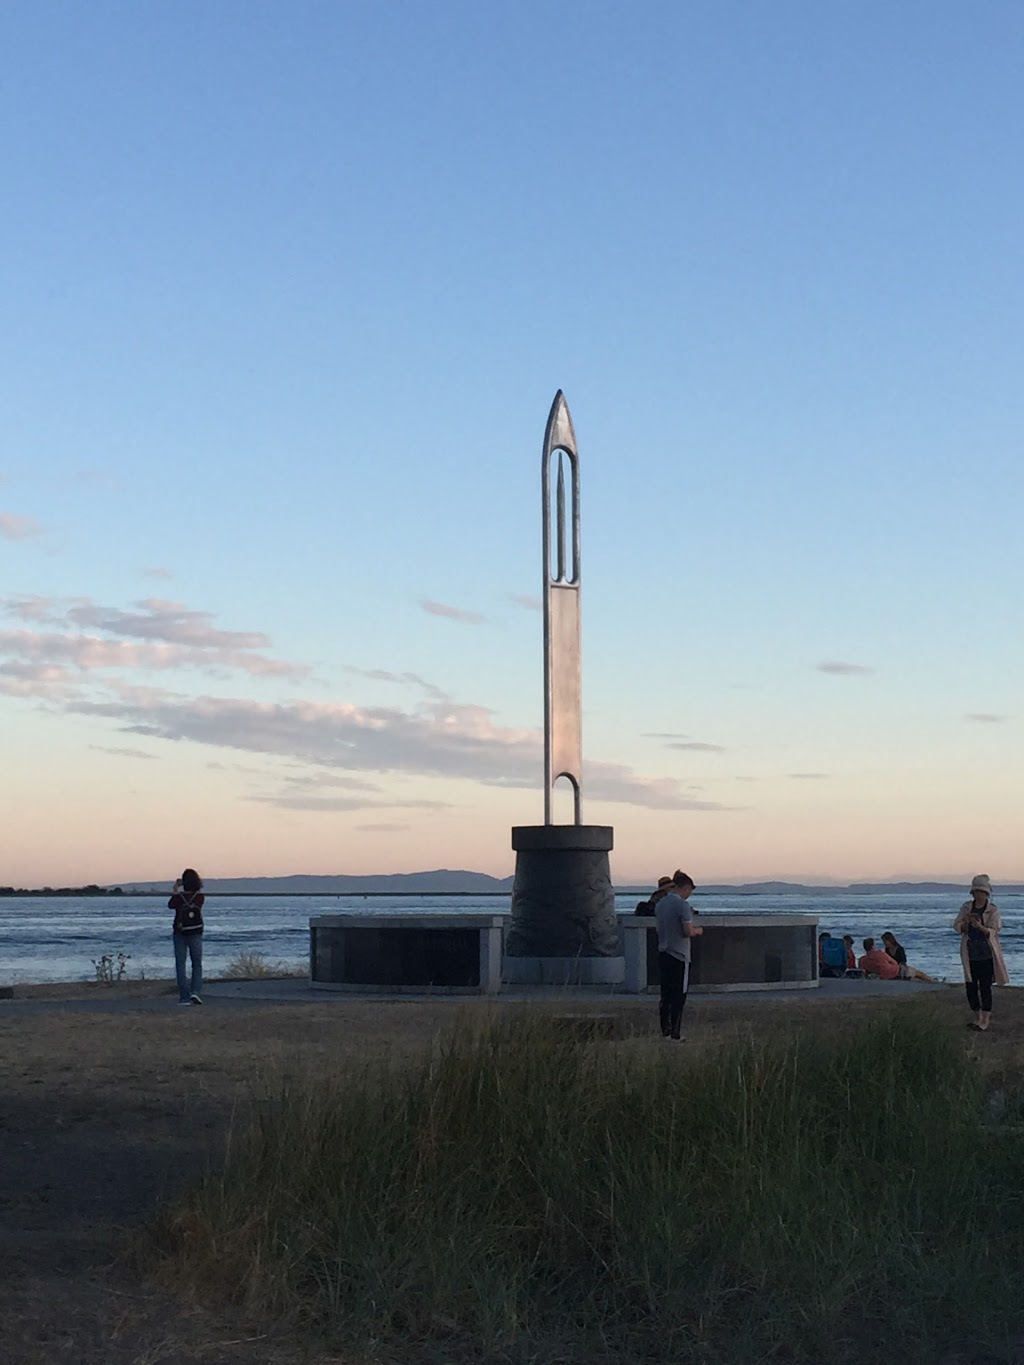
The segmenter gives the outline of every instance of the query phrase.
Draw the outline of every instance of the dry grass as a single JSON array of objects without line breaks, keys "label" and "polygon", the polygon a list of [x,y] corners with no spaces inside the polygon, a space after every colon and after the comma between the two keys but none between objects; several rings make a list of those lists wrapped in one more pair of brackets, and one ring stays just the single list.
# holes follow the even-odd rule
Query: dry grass
[{"label": "dry grass", "polygon": [[[319,1004],[176,1008],[167,982],[116,986],[17,989],[29,1009],[0,1002],[0,1236],[0,1338],[5,1365],[299,1365],[369,1365],[369,1361],[337,1356],[290,1334],[260,1336],[247,1322],[209,1313],[138,1281],[125,1256],[127,1233],[150,1221],[160,1199],[176,1196],[221,1155],[233,1117],[257,1095],[274,1093],[287,1074],[343,1074],[376,1054],[414,1060],[466,1009],[486,1012],[503,1007],[449,1000],[390,1002],[332,999]],[[877,999],[845,1003],[704,1001],[690,1001],[688,1027],[692,1043],[706,1047],[754,1028],[759,1034],[811,1025],[816,1029],[840,1029],[878,1007]],[[999,993],[996,1031],[986,1036],[968,1034],[961,991],[914,997],[903,1008],[924,1012],[963,1041],[997,1084],[1024,1075],[1024,991]],[[625,1050],[664,1046],[654,1035],[655,1003],[617,1000],[592,1006],[639,1031],[611,1045]],[[91,1014],[59,1006],[113,997],[133,1003],[130,1009]]]},{"label": "dry grass", "polygon": [[245,951],[239,953],[222,972],[222,979],[247,980],[297,978],[305,978],[308,974],[308,967],[302,964],[279,962],[271,962],[263,953],[252,951]]}]

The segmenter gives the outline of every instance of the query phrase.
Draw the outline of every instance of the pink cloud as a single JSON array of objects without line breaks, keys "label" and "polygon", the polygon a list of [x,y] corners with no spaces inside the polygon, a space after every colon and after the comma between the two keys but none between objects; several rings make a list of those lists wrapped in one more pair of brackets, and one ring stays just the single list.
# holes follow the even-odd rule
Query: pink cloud
[{"label": "pink cloud", "polygon": [[76,625],[93,627],[111,634],[133,638],[162,640],[177,644],[196,645],[202,647],[253,649],[266,648],[270,643],[269,637],[261,632],[222,631],[211,625],[211,613],[190,610],[180,603],[152,597],[133,604],[141,610],[133,612],[89,603],[71,608],[67,613],[68,621]]},{"label": "pink cloud", "polygon": [[436,602],[426,598],[420,598],[420,605],[425,612],[435,615],[467,624],[477,625],[485,623],[487,617],[475,612]]},{"label": "pink cloud", "polygon": [[217,667],[245,672],[252,676],[289,677],[305,674],[308,669],[264,657],[244,650],[211,649],[158,642],[140,642],[107,639],[96,635],[15,630],[0,632],[0,653],[32,660],[67,663],[83,672],[102,669],[159,670],[175,669],[187,666],[205,668]]},{"label": "pink cloud", "polygon": [[32,518],[0,512],[0,537],[11,541],[26,539],[41,534],[43,527]]},{"label": "pink cloud", "polygon": [[40,622],[52,619],[53,599],[37,595],[29,595],[23,597],[6,599],[3,605],[8,614],[22,620]]},{"label": "pink cloud", "polygon": [[97,605],[87,598],[64,601],[29,596],[0,599],[0,606],[8,615],[29,623],[44,622],[64,629],[44,631],[18,630],[0,631],[0,656],[68,663],[83,671],[98,669],[163,670],[185,667],[239,671],[258,677],[300,678],[309,674],[309,667],[268,657],[269,637],[261,632],[230,631],[214,627],[210,613],[190,610],[179,603],[150,598],[137,603],[133,611]]},{"label": "pink cloud", "polygon": [[70,670],[60,664],[22,660],[8,660],[0,664],[0,695],[44,698],[57,698],[68,695],[73,676]]}]

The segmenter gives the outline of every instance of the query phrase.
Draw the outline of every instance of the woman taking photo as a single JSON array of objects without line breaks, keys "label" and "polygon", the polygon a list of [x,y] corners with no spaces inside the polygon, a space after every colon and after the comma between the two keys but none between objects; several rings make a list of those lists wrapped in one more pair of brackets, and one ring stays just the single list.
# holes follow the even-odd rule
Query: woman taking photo
[{"label": "woman taking photo", "polygon": [[1008,976],[998,938],[1001,927],[1001,916],[992,899],[990,878],[984,874],[972,878],[971,898],[962,905],[952,928],[961,935],[961,958],[964,970],[967,997],[970,1008],[975,1014],[975,1022],[969,1026],[986,1032],[991,1020],[993,984],[1008,985]]},{"label": "woman taking photo", "polygon": [[[174,911],[173,933],[176,973],[180,1005],[201,1005],[203,928],[204,924],[202,911],[205,899],[202,893],[202,881],[195,869],[187,868],[175,882],[167,907]],[[187,960],[191,960],[191,977],[187,970]]]}]

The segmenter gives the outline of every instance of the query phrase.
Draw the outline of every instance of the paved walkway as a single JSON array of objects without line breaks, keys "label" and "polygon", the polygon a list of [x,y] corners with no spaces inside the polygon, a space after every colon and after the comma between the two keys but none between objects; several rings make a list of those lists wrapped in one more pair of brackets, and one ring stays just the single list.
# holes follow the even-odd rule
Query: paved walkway
[{"label": "paved walkway", "polygon": [[[207,984],[204,997],[220,1001],[241,1000],[252,1002],[324,1003],[338,999],[352,1003],[362,999],[402,1001],[436,999],[467,1000],[483,996],[377,991],[363,993],[312,988],[305,979],[284,980],[222,981]],[[802,1002],[887,995],[903,998],[907,995],[942,989],[946,983],[935,983],[857,979],[822,979],[817,988],[752,991],[723,990],[694,992],[693,1001],[722,1003],[791,1000]],[[634,995],[600,986],[570,988],[553,987],[507,988],[494,998],[503,1002],[569,998],[624,1003],[650,1002],[651,994]]]},{"label": "paved walkway", "polygon": [[[204,1009],[242,1008],[257,1005],[329,1005],[333,1003],[441,1001],[465,1002],[484,998],[474,994],[353,992],[313,989],[306,978],[209,981],[204,987]],[[804,1004],[880,996],[899,999],[960,984],[856,979],[824,979],[817,988],[755,991],[728,990],[693,993],[694,1003],[719,1005],[773,1001],[788,1001]],[[24,999],[0,1000],[0,1019],[58,1012],[86,1013],[165,1012],[181,1009],[173,994],[149,996],[120,995],[116,986],[92,996],[74,999]],[[621,1004],[649,1005],[652,995],[631,995],[597,986],[571,989],[541,987],[508,989],[492,999],[508,1002],[572,1000]]]}]

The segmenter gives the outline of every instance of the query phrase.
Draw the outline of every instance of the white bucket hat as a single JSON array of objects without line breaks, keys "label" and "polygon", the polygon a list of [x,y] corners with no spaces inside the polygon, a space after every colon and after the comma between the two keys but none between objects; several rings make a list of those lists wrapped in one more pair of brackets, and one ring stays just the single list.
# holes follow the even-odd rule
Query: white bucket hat
[{"label": "white bucket hat", "polygon": [[984,893],[991,898],[992,892],[991,882],[989,876],[984,874],[980,874],[972,877],[971,888],[972,893],[976,891]]}]

